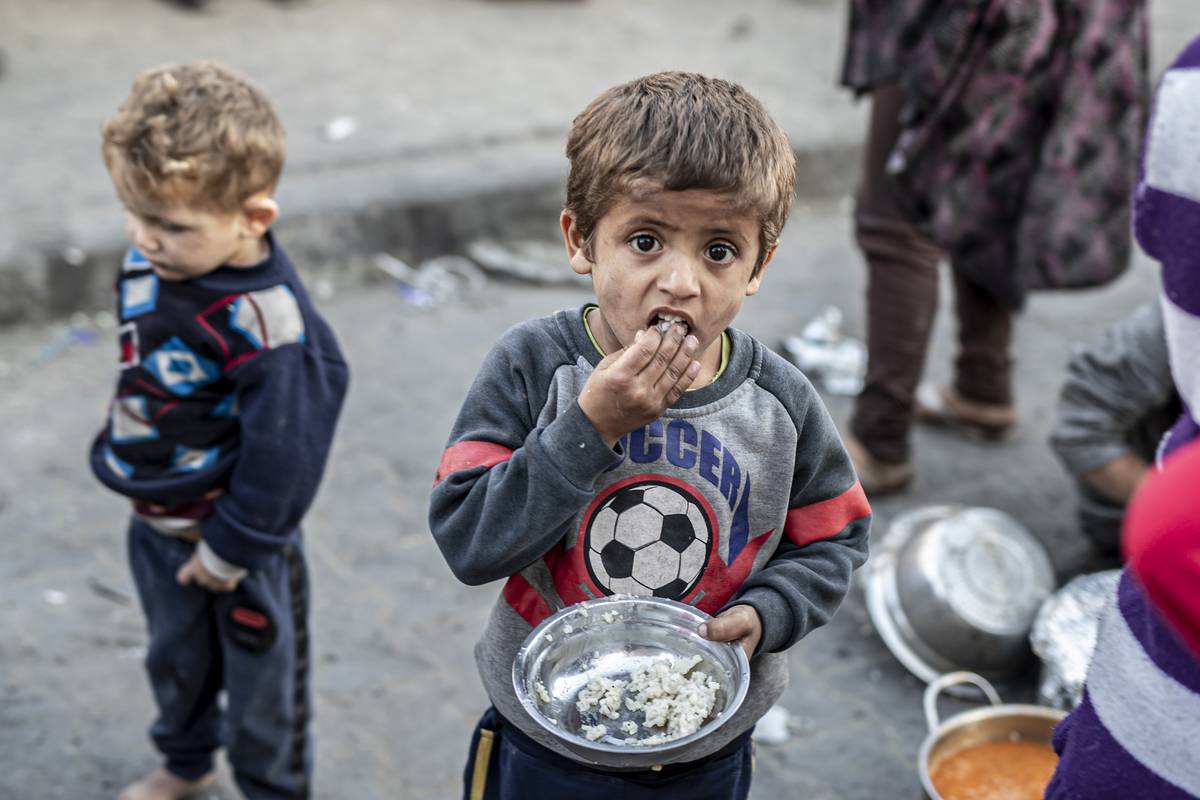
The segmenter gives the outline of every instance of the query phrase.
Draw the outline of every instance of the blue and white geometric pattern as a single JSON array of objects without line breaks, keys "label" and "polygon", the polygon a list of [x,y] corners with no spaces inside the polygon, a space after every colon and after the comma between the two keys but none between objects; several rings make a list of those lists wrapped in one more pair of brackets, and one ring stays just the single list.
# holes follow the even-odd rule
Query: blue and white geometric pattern
[{"label": "blue and white geometric pattern", "polygon": [[105,446],[105,461],[108,467],[116,474],[126,478],[132,478],[134,470],[132,465],[116,456],[111,447]]},{"label": "blue and white geometric pattern", "polygon": [[196,354],[179,337],[173,337],[143,359],[143,366],[154,375],[165,388],[176,395],[187,396],[200,387],[211,383],[220,377],[220,369],[217,364]]},{"label": "blue and white geometric pattern", "polygon": [[150,262],[135,248],[131,248],[127,251],[122,267],[122,271],[128,272],[152,268]]},{"label": "blue and white geometric pattern", "polygon": [[219,419],[232,419],[236,417],[238,412],[236,393],[230,393],[219,402],[210,412],[210,416]]},{"label": "blue and white geometric pattern", "polygon": [[121,282],[121,299],[122,319],[127,320],[155,310],[159,286],[157,276],[153,274],[133,278],[127,279]]},{"label": "blue and white geometric pattern", "polygon": [[146,398],[142,396],[117,397],[113,402],[110,420],[110,438],[112,442],[123,443],[151,440],[159,438],[159,433],[150,420]]},{"label": "blue and white geometric pattern", "polygon": [[176,472],[199,472],[215,463],[219,452],[219,448],[201,449],[192,449],[177,445],[173,454],[171,471]]},{"label": "blue and white geometric pattern", "polygon": [[257,349],[269,349],[296,342],[303,342],[305,331],[304,319],[294,294],[284,283],[271,288],[242,295],[230,306],[230,326],[241,333]]}]

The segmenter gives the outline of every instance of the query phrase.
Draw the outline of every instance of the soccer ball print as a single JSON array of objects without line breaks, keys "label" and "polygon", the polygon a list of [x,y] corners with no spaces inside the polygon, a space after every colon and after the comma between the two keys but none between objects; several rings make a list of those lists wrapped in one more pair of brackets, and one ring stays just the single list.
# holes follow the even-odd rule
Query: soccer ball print
[{"label": "soccer ball print", "polygon": [[585,540],[587,565],[594,583],[606,594],[650,595],[678,600],[686,596],[702,575],[710,554],[713,538],[709,520],[702,507],[685,486],[654,479],[647,479],[623,486],[602,503],[587,522]]}]

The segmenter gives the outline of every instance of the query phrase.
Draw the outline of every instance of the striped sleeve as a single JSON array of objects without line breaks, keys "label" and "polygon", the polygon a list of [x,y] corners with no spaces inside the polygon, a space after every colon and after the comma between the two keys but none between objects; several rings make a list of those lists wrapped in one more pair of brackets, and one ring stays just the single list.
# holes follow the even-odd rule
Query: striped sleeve
[{"label": "striped sleeve", "polygon": [[543,406],[548,402],[555,369],[564,363],[563,351],[534,320],[509,331],[489,354],[464,401],[437,470],[428,513],[431,531],[452,572],[464,583],[476,585],[512,576],[549,551],[563,536],[572,517],[593,498],[595,481],[618,455],[603,442],[576,402],[543,425],[538,422]]}]

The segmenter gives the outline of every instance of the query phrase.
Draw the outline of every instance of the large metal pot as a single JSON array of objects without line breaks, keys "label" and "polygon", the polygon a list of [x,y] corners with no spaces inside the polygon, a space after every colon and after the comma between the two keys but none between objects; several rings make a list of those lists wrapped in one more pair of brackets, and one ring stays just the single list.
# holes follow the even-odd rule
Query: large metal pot
[{"label": "large metal pot", "polygon": [[868,563],[864,582],[868,612],[881,638],[901,663],[926,684],[947,671],[970,670],[995,680],[1020,672],[1031,656],[1028,634],[1037,610],[1056,585],[1049,556],[1039,541],[1012,517],[995,509],[946,504],[922,507],[900,514],[888,529],[881,544]]},{"label": "large metal pot", "polygon": [[[1020,704],[1003,704],[995,690],[987,680],[977,674],[960,671],[940,676],[927,687],[924,696],[924,708],[929,732],[921,746],[918,758],[918,768],[925,795],[932,800],[945,800],[934,788],[931,777],[933,769],[942,760],[968,747],[995,741],[1020,740],[1050,744],[1054,727],[1067,715],[1065,711],[1038,705]],[[990,702],[990,706],[957,714],[944,721],[938,720],[937,699],[944,690],[970,683],[976,686]]]}]

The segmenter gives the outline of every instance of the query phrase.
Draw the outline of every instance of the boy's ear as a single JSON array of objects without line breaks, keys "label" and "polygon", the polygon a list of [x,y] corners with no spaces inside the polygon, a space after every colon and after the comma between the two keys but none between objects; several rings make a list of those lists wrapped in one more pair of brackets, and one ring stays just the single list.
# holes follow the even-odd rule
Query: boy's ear
[{"label": "boy's ear", "polygon": [[252,237],[261,237],[274,223],[278,219],[279,209],[277,202],[271,197],[263,192],[252,196],[243,203],[242,210],[247,234]]},{"label": "boy's ear", "polygon": [[587,275],[591,273],[593,265],[587,256],[584,239],[576,224],[573,214],[564,208],[560,216],[560,223],[569,262],[573,271],[580,275]]},{"label": "boy's ear", "polygon": [[762,259],[762,263],[758,265],[748,284],[746,291],[746,296],[751,296],[757,293],[761,285],[764,273],[767,267],[772,260],[778,248],[778,241],[767,249]]}]

